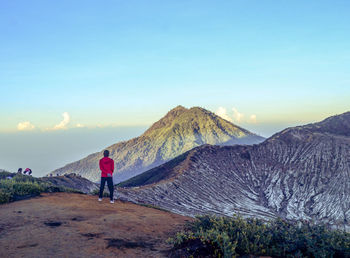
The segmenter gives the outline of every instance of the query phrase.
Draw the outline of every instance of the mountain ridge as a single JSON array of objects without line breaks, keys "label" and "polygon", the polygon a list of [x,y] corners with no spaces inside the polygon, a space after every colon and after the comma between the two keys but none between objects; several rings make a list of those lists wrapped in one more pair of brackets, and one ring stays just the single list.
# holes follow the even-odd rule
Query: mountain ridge
[{"label": "mountain ridge", "polygon": [[[129,179],[131,177],[153,168],[197,146],[205,144],[233,144],[244,143],[248,144],[260,142],[264,140],[264,138],[252,133],[247,130],[237,126],[209,111],[199,107],[193,107],[189,109],[182,106],[177,106],[156,122],[140,136],[132,139],[114,144],[106,148],[110,150],[110,156],[116,163],[116,171],[114,179],[116,183]],[[67,165],[52,172],[54,175],[59,174],[59,175],[72,173],[76,173],[93,181],[98,181],[100,176],[98,165],[99,159],[103,156],[101,151],[90,155],[82,159]]]},{"label": "mountain ridge", "polygon": [[288,219],[300,219],[320,221],[335,225],[339,223],[350,228],[350,137],[344,127],[350,123],[350,112],[326,119],[320,122],[303,126],[288,128],[272,136],[260,144],[249,146],[218,146],[204,145],[193,149],[183,155],[182,160],[170,162],[123,182],[120,186],[132,188],[120,188],[120,194],[129,201],[150,203],[178,213],[192,216],[200,214],[212,214],[230,216],[237,213],[247,216],[267,218],[274,217],[282,217]]}]

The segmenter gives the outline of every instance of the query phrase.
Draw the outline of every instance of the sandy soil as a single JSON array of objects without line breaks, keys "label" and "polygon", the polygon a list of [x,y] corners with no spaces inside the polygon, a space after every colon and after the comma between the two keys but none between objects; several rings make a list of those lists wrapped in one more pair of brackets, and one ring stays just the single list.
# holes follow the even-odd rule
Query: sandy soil
[{"label": "sandy soil", "polygon": [[104,198],[102,203],[98,202],[96,197],[87,195],[62,193],[54,194],[45,194],[41,197],[34,198],[3,205],[0,205],[0,257],[166,257],[171,246],[165,243],[168,238],[181,229],[190,218],[167,212],[132,204],[118,201],[110,205],[108,198]]}]

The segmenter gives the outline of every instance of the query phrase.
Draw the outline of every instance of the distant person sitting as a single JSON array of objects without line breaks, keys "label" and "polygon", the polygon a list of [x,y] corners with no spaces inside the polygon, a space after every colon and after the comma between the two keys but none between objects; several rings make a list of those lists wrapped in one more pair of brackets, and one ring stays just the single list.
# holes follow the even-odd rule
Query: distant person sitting
[{"label": "distant person sitting", "polygon": [[23,173],[25,175],[31,175],[32,174],[32,170],[30,168],[26,168]]},{"label": "distant person sitting", "polygon": [[22,174],[22,168],[19,168],[17,173],[20,174]]},{"label": "distant person sitting", "polygon": [[109,189],[110,195],[110,203],[114,203],[113,193],[114,191],[113,181],[114,161],[110,158],[109,157],[109,151],[105,150],[103,154],[105,156],[99,161],[99,165],[101,172],[101,181],[98,201],[102,201],[103,194],[106,181]]}]

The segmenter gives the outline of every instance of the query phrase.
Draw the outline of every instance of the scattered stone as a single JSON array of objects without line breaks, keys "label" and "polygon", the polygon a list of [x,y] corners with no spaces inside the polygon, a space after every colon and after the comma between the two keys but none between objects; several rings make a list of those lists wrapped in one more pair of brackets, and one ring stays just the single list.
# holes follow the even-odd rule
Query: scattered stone
[{"label": "scattered stone", "polygon": [[45,222],[44,224],[47,226],[54,227],[58,227],[62,225],[62,222]]},{"label": "scattered stone", "polygon": [[19,246],[17,248],[21,249],[24,248],[35,247],[39,245],[36,243],[32,244]]},{"label": "scattered stone", "polygon": [[101,233],[88,233],[84,234],[82,234],[80,235],[90,238],[88,239],[98,238],[103,234]]},{"label": "scattered stone", "polygon": [[142,248],[153,249],[153,245],[152,243],[148,243],[143,241],[139,241],[135,242],[121,239],[104,239],[109,241],[108,242],[106,249],[110,248],[111,247],[115,247],[119,249],[126,248]]},{"label": "scattered stone", "polygon": [[79,222],[80,221],[84,221],[84,218],[82,217],[74,217],[70,220],[74,221],[78,221]]}]

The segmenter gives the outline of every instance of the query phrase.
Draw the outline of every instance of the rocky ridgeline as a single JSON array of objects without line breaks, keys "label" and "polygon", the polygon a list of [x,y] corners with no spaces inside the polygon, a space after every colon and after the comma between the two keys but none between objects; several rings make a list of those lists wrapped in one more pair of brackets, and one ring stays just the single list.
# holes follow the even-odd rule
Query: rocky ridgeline
[{"label": "rocky ridgeline", "polygon": [[335,225],[350,226],[350,112],[337,116],[329,118],[319,123],[287,129],[271,137],[261,144],[250,146],[213,146],[207,145],[196,148],[179,158],[131,179],[123,184],[126,188],[120,188],[121,197],[131,201],[149,203],[184,215],[211,214],[226,215],[230,216],[237,213],[246,216],[269,218],[278,216],[289,219],[300,219],[326,222]]},{"label": "rocky ridgeline", "polygon": [[[150,127],[144,134],[139,137],[107,147],[116,163],[116,170],[114,182],[120,182],[160,165],[195,147],[205,144],[222,145],[245,144],[249,144],[261,142],[265,138],[258,136],[223,119],[211,112],[202,108],[196,107],[189,109],[179,106],[169,112],[161,119]],[[54,175],[59,174],[59,175],[72,173],[76,173],[94,182],[98,181],[100,177],[100,172],[98,166],[99,159],[103,156],[103,151],[92,154],[85,158],[67,165],[52,172]]]},{"label": "rocky ridgeline", "polygon": [[51,183],[56,186],[61,186],[77,190],[84,193],[90,193],[98,189],[99,188],[97,184],[90,181],[85,178],[81,177],[81,176],[74,173],[73,173],[61,176],[53,176],[40,178],[44,181],[47,181]]}]

